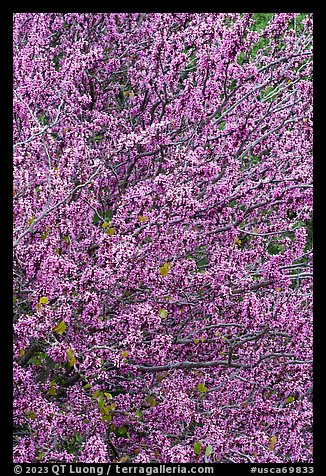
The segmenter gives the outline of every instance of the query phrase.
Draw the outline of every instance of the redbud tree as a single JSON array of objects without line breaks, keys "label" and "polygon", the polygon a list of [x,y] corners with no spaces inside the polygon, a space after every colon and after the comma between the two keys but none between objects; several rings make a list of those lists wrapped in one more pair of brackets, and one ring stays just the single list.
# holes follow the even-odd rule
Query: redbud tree
[{"label": "redbud tree", "polygon": [[14,87],[13,96],[14,160],[13,202],[14,212],[14,460],[18,462],[250,462],[312,462],[312,451],[312,19],[310,14],[142,13],[16,13],[13,24]]}]

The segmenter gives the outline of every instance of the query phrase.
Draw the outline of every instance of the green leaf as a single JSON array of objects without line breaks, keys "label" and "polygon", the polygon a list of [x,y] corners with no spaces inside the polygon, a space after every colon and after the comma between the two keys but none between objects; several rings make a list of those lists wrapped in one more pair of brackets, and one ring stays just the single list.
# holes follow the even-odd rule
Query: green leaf
[{"label": "green leaf", "polygon": [[57,333],[61,335],[64,333],[67,327],[64,321],[63,320],[56,326],[55,326],[53,330]]},{"label": "green leaf", "polygon": [[84,389],[88,389],[92,387],[91,386],[90,384],[86,384],[85,386],[84,384]]},{"label": "green leaf", "polygon": [[107,210],[103,212],[99,211],[94,214],[92,221],[93,224],[97,224],[103,220],[109,223],[113,216],[113,210]]},{"label": "green leaf", "polygon": [[209,456],[213,453],[213,449],[211,445],[208,445],[205,450],[205,456]]},{"label": "green leaf", "polygon": [[28,364],[33,364],[37,366],[41,365],[47,357],[47,355],[43,352],[38,352],[30,358],[28,362]]},{"label": "green leaf", "polygon": [[118,427],[116,430],[117,435],[121,436],[125,434],[127,431],[128,430],[124,427]]},{"label": "green leaf", "polygon": [[142,418],[142,414],[141,410],[137,409],[139,410],[136,410],[135,414],[139,420]]},{"label": "green leaf", "polygon": [[207,389],[203,383],[200,383],[197,388],[201,393],[206,393],[207,391]]},{"label": "green leaf", "polygon": [[199,456],[201,452],[201,446],[200,442],[196,441],[198,442],[195,442],[194,447],[194,453]]},{"label": "green leaf", "polygon": [[98,407],[101,408],[99,409],[104,408],[105,405],[104,400],[104,399],[101,395],[98,399]]},{"label": "green leaf", "polygon": [[155,398],[151,395],[146,398],[146,399],[148,403],[149,403],[151,407],[156,406],[156,402]]}]

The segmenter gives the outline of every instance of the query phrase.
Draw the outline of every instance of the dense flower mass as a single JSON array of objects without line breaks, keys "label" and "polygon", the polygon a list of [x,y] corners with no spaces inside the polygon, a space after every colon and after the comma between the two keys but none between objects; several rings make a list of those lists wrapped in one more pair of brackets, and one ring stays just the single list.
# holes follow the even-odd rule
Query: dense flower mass
[{"label": "dense flower mass", "polygon": [[310,14],[140,13],[17,13],[14,17],[14,101],[13,105],[14,149],[14,462],[264,462],[312,462],[312,19]]}]

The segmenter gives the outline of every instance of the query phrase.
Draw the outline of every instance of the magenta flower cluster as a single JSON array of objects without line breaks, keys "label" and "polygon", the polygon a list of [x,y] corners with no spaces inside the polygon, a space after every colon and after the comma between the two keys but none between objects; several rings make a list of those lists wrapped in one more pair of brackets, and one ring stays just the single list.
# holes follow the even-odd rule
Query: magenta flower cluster
[{"label": "magenta flower cluster", "polygon": [[18,13],[14,15],[14,94],[13,113],[14,135],[14,462],[118,462],[267,463],[312,462],[312,19],[310,14],[168,13]]}]

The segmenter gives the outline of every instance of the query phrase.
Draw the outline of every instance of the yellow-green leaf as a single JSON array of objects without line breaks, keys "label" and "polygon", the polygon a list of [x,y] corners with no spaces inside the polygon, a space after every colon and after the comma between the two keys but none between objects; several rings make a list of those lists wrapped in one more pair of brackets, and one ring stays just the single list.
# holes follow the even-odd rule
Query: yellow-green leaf
[{"label": "yellow-green leaf", "polygon": [[137,409],[135,413],[135,414],[139,420],[140,419],[142,418],[142,414],[141,410]]},{"label": "yellow-green leaf", "polygon": [[161,276],[166,277],[170,269],[171,264],[170,262],[166,262],[164,265],[159,268]]},{"label": "yellow-green leaf", "polygon": [[213,453],[213,449],[211,445],[208,445],[205,450],[205,456],[209,456]]},{"label": "yellow-green leaf", "polygon": [[269,450],[272,451],[274,450],[276,442],[277,442],[277,440],[276,436],[272,436],[270,439],[270,441]]},{"label": "yellow-green leaf", "polygon": [[138,218],[138,219],[141,223],[145,223],[147,221],[148,217],[146,216],[139,215]]},{"label": "yellow-green leaf", "polygon": [[207,389],[203,383],[200,383],[197,387],[198,390],[202,393],[206,393],[207,391]]},{"label": "yellow-green leaf", "polygon": [[109,226],[110,224],[110,222],[106,221],[102,224],[102,228],[105,228]]},{"label": "yellow-green leaf", "polygon": [[114,230],[115,231],[113,227],[109,227],[111,228],[107,228],[106,233],[111,236],[115,235],[114,234]]},{"label": "yellow-green leaf", "polygon": [[168,314],[168,311],[165,309],[161,308],[160,310],[159,308],[159,316],[162,318],[166,318]]},{"label": "yellow-green leaf", "polygon": [[199,456],[201,452],[201,446],[200,441],[199,443],[198,441],[194,443],[194,453]]},{"label": "yellow-green leaf", "polygon": [[49,300],[47,299],[49,298],[44,296],[40,298],[39,301],[40,304],[48,304]]},{"label": "yellow-green leaf", "polygon": [[112,415],[105,415],[101,417],[101,421],[104,422],[111,422],[112,418]]},{"label": "yellow-green leaf", "polygon": [[64,321],[63,320],[56,326],[55,326],[53,330],[57,333],[61,335],[63,334],[67,327]]},{"label": "yellow-green leaf", "polygon": [[103,396],[100,396],[98,399],[98,407],[101,409],[103,409],[105,405]]},{"label": "yellow-green leaf", "polygon": [[92,398],[94,398],[94,399],[99,397],[102,393],[100,390],[97,390],[93,393]]},{"label": "yellow-green leaf", "polygon": [[75,357],[73,356],[70,360],[68,364],[69,367],[73,367],[76,363],[77,361]]},{"label": "yellow-green leaf", "polygon": [[43,459],[43,458],[45,454],[45,452],[44,451],[40,451],[37,458],[39,462],[40,461]]},{"label": "yellow-green leaf", "polygon": [[295,401],[295,397],[291,395],[291,397],[290,395],[287,399],[286,397],[286,402],[287,404],[292,402]]}]

